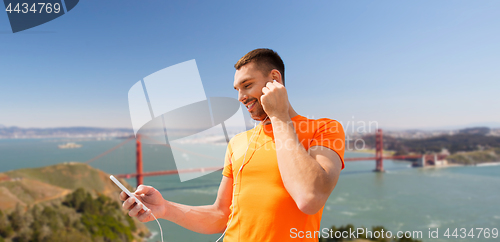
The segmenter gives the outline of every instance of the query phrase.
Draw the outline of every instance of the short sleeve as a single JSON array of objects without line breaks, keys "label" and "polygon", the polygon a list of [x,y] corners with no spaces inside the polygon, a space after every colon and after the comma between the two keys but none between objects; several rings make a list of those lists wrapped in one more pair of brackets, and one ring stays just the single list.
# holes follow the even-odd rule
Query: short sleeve
[{"label": "short sleeve", "polygon": [[232,163],[231,159],[232,155],[231,142],[229,142],[226,151],[224,163],[224,167],[222,172],[223,176],[225,176],[229,178],[233,178],[232,167]]},{"label": "short sleeve", "polygon": [[338,154],[341,160],[342,164],[342,170],[345,166],[344,162],[345,140],[345,134],[342,125],[338,121],[329,119],[318,119],[317,122],[318,129],[316,131],[312,139],[311,143],[309,147],[315,146],[320,145],[318,146],[323,146],[329,148],[334,151]]}]

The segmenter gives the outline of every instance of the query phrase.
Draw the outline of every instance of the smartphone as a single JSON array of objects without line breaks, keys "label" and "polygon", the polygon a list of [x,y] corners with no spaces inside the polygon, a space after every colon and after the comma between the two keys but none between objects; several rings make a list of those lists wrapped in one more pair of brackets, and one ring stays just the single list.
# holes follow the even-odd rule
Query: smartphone
[{"label": "smartphone", "polygon": [[110,175],[110,179],[129,196],[135,198],[136,203],[138,204],[142,204],[143,206],[143,210],[146,211],[149,209],[141,202],[122,184],[112,175]]}]

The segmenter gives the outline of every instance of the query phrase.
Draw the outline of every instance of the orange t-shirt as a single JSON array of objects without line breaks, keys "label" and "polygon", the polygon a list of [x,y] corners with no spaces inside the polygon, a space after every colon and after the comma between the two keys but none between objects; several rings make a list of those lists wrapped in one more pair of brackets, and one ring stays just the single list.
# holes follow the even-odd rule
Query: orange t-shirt
[{"label": "orange t-shirt", "polygon": [[[222,174],[229,178],[233,178],[233,199],[231,209],[233,217],[232,221],[230,215],[224,240],[225,242],[300,241],[319,241],[316,232],[316,238],[299,238],[295,236],[299,231],[303,231],[305,237],[308,232],[312,234],[320,229],[320,224],[323,208],[317,213],[313,215],[308,215],[300,211],[293,199],[286,190],[282,181],[277,161],[276,147],[271,123],[263,127],[262,123],[255,128],[239,134],[231,139],[227,148],[224,167]],[[315,120],[298,115],[292,118],[299,140],[306,150],[315,145],[325,146],[336,152],[342,160],[342,170],[344,167],[344,157],[345,139],[344,130],[338,121],[324,118]],[[238,175],[238,173],[245,156],[245,164]]]}]

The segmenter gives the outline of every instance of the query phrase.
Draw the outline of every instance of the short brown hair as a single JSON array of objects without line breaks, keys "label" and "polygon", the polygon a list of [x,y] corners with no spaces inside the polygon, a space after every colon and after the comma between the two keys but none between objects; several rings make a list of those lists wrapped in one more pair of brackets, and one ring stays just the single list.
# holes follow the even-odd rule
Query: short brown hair
[{"label": "short brown hair", "polygon": [[274,51],[270,49],[264,48],[260,48],[251,51],[241,58],[238,61],[234,66],[237,71],[243,66],[251,62],[255,62],[257,67],[264,73],[262,74],[266,75],[274,69],[276,69],[281,73],[283,84],[285,84],[285,67],[283,62],[280,56]]}]

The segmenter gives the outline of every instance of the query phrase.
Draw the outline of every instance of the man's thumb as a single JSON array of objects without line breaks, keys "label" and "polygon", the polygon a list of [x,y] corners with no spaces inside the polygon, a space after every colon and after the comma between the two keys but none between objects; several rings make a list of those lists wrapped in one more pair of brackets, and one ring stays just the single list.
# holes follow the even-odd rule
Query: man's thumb
[{"label": "man's thumb", "polygon": [[134,193],[137,195],[145,194],[146,195],[151,192],[153,188],[150,186],[140,185],[140,187],[139,185]]}]

